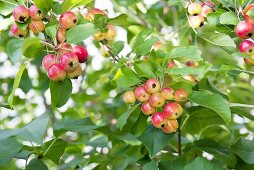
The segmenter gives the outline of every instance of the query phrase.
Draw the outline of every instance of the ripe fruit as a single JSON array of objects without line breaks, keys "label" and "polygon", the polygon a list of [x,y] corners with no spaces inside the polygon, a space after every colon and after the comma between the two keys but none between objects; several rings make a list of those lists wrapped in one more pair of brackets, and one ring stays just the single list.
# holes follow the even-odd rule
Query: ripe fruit
[{"label": "ripe fruit", "polygon": [[254,60],[248,59],[249,58],[244,58],[244,62],[248,65],[254,65]]},{"label": "ripe fruit", "polygon": [[98,41],[101,41],[105,39],[106,35],[106,33],[102,32],[96,32],[98,33],[94,34],[94,39]]},{"label": "ripe fruit", "polygon": [[82,69],[80,64],[78,65],[74,68],[75,69],[67,72],[67,77],[70,79],[77,79],[82,73]]},{"label": "ripe fruit", "polygon": [[107,26],[108,30],[105,35],[105,39],[111,41],[109,40],[113,40],[116,36],[116,32],[115,28],[111,25],[109,25]]},{"label": "ripe fruit", "polygon": [[186,64],[186,66],[191,67],[196,67],[197,65],[195,62],[191,61],[187,61]]},{"label": "ripe fruit", "polygon": [[153,114],[151,119],[153,126],[157,127],[155,128],[160,128],[164,127],[167,122],[167,119],[164,113],[160,112],[157,112]]},{"label": "ripe fruit", "polygon": [[16,37],[23,38],[24,37],[28,34],[28,30],[27,29],[23,30],[20,30],[15,23],[13,25],[12,23],[11,29],[12,30],[10,30],[12,35]]},{"label": "ripe fruit", "polygon": [[49,67],[48,71],[48,75],[49,79],[53,80],[54,81],[63,81],[65,79],[66,75],[66,73],[64,69],[62,68],[60,64],[53,64],[53,65]]},{"label": "ripe fruit", "polygon": [[41,11],[38,9],[36,5],[32,5],[29,9],[29,13],[30,17],[34,20],[42,20],[43,19],[43,15]]},{"label": "ripe fruit", "polygon": [[188,99],[188,95],[189,95],[187,91],[183,89],[179,89],[175,91],[175,101],[179,103],[183,103],[182,104],[186,103]]},{"label": "ripe fruit", "polygon": [[42,65],[45,70],[48,70],[51,65],[55,64],[55,55],[51,54],[49,54],[45,56],[42,61]]},{"label": "ripe fruit", "polygon": [[14,9],[13,14],[14,20],[20,23],[24,23],[28,20],[29,16],[29,11],[26,7],[22,5],[23,6],[18,6]]},{"label": "ripe fruit", "polygon": [[44,31],[45,27],[45,24],[41,21],[31,21],[29,25],[29,29],[36,35],[37,35],[41,32]]},{"label": "ripe fruit", "polygon": [[162,128],[163,132],[168,134],[172,133],[176,131],[178,127],[178,121],[176,120],[168,120],[164,127]]},{"label": "ripe fruit", "polygon": [[136,99],[133,91],[129,91],[125,92],[125,94],[123,96],[123,98],[124,102],[130,104],[135,103]]},{"label": "ripe fruit", "polygon": [[181,105],[177,103],[173,102],[170,102],[166,104],[164,108],[164,113],[168,119],[175,119],[179,118],[182,114],[183,113],[183,109]]},{"label": "ripe fruit", "polygon": [[73,70],[80,65],[79,62],[78,57],[74,54],[76,53],[69,52],[71,53],[68,53],[64,55],[60,56],[59,60],[61,65],[64,70],[68,72]]},{"label": "ripe fruit", "polygon": [[150,96],[149,92],[148,94],[147,92],[143,86],[138,87],[136,88],[134,93],[137,100],[141,102],[145,102],[149,100]]},{"label": "ripe fruit", "polygon": [[149,102],[144,102],[141,107],[142,112],[146,115],[150,115],[154,113],[155,113],[156,109],[155,108],[151,106]]},{"label": "ripe fruit", "polygon": [[149,78],[151,79],[148,79],[144,85],[145,90],[149,93],[151,94],[159,92],[160,88],[160,84],[158,80],[154,78]]},{"label": "ripe fruit", "polygon": [[207,1],[207,2],[202,3],[201,7],[202,9],[201,14],[203,17],[207,17],[208,14],[215,11],[215,3],[211,1]]},{"label": "ripe fruit", "polygon": [[239,45],[239,51],[248,55],[250,55],[254,54],[254,42],[251,40],[243,40]]},{"label": "ripe fruit", "polygon": [[246,20],[247,21],[242,21],[239,23],[238,24],[236,27],[236,35],[241,38],[244,39],[251,38],[254,32],[254,25],[253,23]]},{"label": "ripe fruit", "polygon": [[108,15],[103,11],[97,8],[94,8],[90,10],[89,13],[94,16],[94,15],[98,14],[106,16]]},{"label": "ripe fruit", "polygon": [[78,58],[80,63],[85,63],[83,62],[87,61],[88,56],[88,52],[85,47],[81,46],[75,46],[73,49],[73,53],[75,53]]},{"label": "ripe fruit", "polygon": [[103,57],[107,58],[110,57],[110,53],[102,46],[100,48],[100,53]]},{"label": "ripe fruit", "polygon": [[166,87],[161,90],[161,94],[165,100],[173,100],[174,98],[174,90],[173,89],[169,87]]},{"label": "ripe fruit", "polygon": [[71,52],[72,50],[72,46],[71,45],[67,43],[62,43],[64,44],[60,44],[58,47],[58,55],[63,55]]},{"label": "ripe fruit", "polygon": [[172,68],[176,66],[175,62],[173,60],[169,62],[167,66],[168,69]]},{"label": "ripe fruit", "polygon": [[152,107],[162,107],[164,105],[165,101],[165,100],[161,94],[162,93],[155,93],[151,95],[149,99],[149,102]]},{"label": "ripe fruit", "polygon": [[58,42],[60,42],[61,43],[66,41],[65,32],[66,34],[66,29],[62,28],[59,28],[58,32],[57,30],[57,35],[56,35]]},{"label": "ripe fruit", "polygon": [[194,15],[199,15],[201,12],[201,5],[198,3],[191,3],[188,7],[188,13],[191,15],[196,16]]},{"label": "ripe fruit", "polygon": [[60,20],[60,25],[62,28],[69,29],[73,27],[77,24],[77,16],[72,12],[67,12],[63,13],[60,17],[59,22]]},{"label": "ripe fruit", "polygon": [[204,17],[200,15],[196,15],[194,16],[190,16],[189,19],[189,23],[191,27],[195,29],[196,28],[202,27],[204,25],[204,21],[205,21]]}]

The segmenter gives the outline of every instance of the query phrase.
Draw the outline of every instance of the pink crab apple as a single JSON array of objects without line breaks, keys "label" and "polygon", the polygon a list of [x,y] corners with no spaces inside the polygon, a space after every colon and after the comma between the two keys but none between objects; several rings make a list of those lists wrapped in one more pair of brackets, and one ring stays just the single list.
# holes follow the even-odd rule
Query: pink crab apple
[{"label": "pink crab apple", "polygon": [[176,66],[175,62],[173,60],[169,62],[167,66],[168,69],[170,69]]},{"label": "pink crab apple", "polygon": [[109,41],[114,40],[114,39],[116,36],[116,31],[113,25],[109,25],[107,26],[108,30],[105,35],[105,39]]},{"label": "pink crab apple", "polygon": [[189,3],[188,9],[187,9],[189,14],[195,16],[195,15],[199,15],[201,12],[201,5],[198,3],[191,3],[190,5]]},{"label": "pink crab apple", "polygon": [[60,20],[60,26],[65,29],[69,29],[73,27],[77,24],[77,16],[72,12],[69,11],[64,13],[60,16],[59,22]]},{"label": "pink crab apple", "polygon": [[128,91],[124,93],[123,98],[124,102],[128,104],[131,104],[135,103],[136,100],[135,95],[133,91]]},{"label": "pink crab apple", "polygon": [[164,113],[168,119],[175,119],[179,118],[182,114],[183,113],[183,109],[181,105],[177,103],[173,102],[170,102],[166,104],[164,108]]},{"label": "pink crab apple", "polygon": [[169,87],[166,87],[162,89],[161,92],[162,97],[166,100],[173,100],[174,98],[174,90],[173,89]]},{"label": "pink crab apple", "polygon": [[60,56],[71,52],[72,50],[72,46],[71,45],[67,43],[62,43],[64,44],[60,44],[57,48],[58,48],[58,55]]},{"label": "pink crab apple", "polygon": [[23,30],[20,30],[15,23],[13,24],[12,25],[10,31],[13,36],[21,38],[25,37],[28,33],[28,30],[27,29]]},{"label": "pink crab apple", "polygon": [[26,7],[22,5],[23,6],[18,6],[14,9],[13,14],[14,20],[17,22],[21,23],[25,23],[29,18],[29,11]]},{"label": "pink crab apple", "polygon": [[175,101],[179,103],[183,104],[187,102],[188,98],[189,95],[187,91],[183,89],[179,89],[175,91]]},{"label": "pink crab apple", "polygon": [[144,87],[147,92],[151,94],[159,92],[160,88],[160,84],[158,80],[154,78],[151,78],[149,79],[145,82]]},{"label": "pink crab apple", "polygon": [[254,54],[254,42],[252,40],[246,39],[247,40],[243,40],[239,45],[239,51],[248,55],[250,55]]},{"label": "pink crab apple", "polygon": [[157,112],[153,114],[151,119],[153,126],[157,128],[161,128],[164,127],[167,122],[167,119],[164,113],[162,112]]},{"label": "pink crab apple", "polygon": [[66,29],[62,28],[59,28],[57,32],[57,35],[56,35],[58,42],[60,42],[61,43],[66,41],[65,32],[66,34]]},{"label": "pink crab apple", "polygon": [[198,28],[202,27],[204,24],[205,20],[203,16],[199,15],[194,15],[196,16],[190,16],[189,19],[189,23],[191,27],[195,29]]},{"label": "pink crab apple", "polygon": [[145,89],[143,86],[140,86],[136,88],[134,92],[136,99],[141,102],[145,102],[149,100],[150,96],[150,95]]},{"label": "pink crab apple", "polygon": [[163,128],[162,127],[163,132],[168,134],[172,133],[176,131],[179,125],[178,126],[178,121],[176,120],[167,120],[167,122]]},{"label": "pink crab apple", "polygon": [[155,108],[151,106],[149,102],[145,102],[143,103],[142,104],[141,109],[144,114],[148,116],[149,115],[153,115],[151,114],[155,113],[156,109]]},{"label": "pink crab apple", "polygon": [[66,54],[65,54],[59,57],[59,60],[61,65],[63,69],[67,72],[75,70],[75,68],[79,66],[80,65],[79,62],[78,57],[74,54],[76,53],[71,52]]},{"label": "pink crab apple", "polygon": [[244,39],[251,38],[254,32],[254,23],[248,20],[243,21],[239,22],[237,26],[236,27],[236,35],[241,38]]},{"label": "pink crab apple", "polygon": [[201,10],[201,14],[203,17],[207,17],[208,14],[215,11],[215,3],[211,1],[206,1],[208,2],[204,2],[201,4],[202,12]]},{"label": "pink crab apple", "polygon": [[40,11],[36,5],[32,5],[29,9],[29,13],[30,17],[34,20],[42,20],[44,16],[43,15],[41,11]]},{"label": "pink crab apple", "polygon": [[66,72],[65,71],[61,66],[61,65],[57,63],[52,65],[51,65],[48,70],[48,76],[50,80],[57,81],[59,82],[64,80],[66,76]]},{"label": "pink crab apple", "polygon": [[80,64],[79,64],[72,70],[67,72],[67,77],[70,79],[77,79],[82,73],[82,69]]},{"label": "pink crab apple", "polygon": [[162,93],[155,93],[151,95],[149,99],[149,102],[152,107],[162,107],[164,105],[165,101],[165,100],[161,94]]},{"label": "pink crab apple", "polygon": [[78,58],[80,63],[85,63],[83,62],[87,61],[88,56],[88,52],[86,48],[82,46],[75,46],[72,51],[74,53],[75,53]]},{"label": "pink crab apple", "polygon": [[48,54],[43,58],[42,63],[42,65],[45,70],[48,70],[50,66],[56,63],[55,59],[56,59],[55,55],[53,54]]},{"label": "pink crab apple", "polygon": [[37,35],[41,32],[44,31],[45,27],[45,24],[41,21],[31,21],[29,25],[29,29],[36,35]]}]

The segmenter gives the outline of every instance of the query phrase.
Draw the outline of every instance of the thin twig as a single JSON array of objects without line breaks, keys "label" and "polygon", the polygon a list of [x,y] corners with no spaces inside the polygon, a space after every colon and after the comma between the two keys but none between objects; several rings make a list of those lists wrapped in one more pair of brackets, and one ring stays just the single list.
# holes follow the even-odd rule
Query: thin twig
[{"label": "thin twig", "polygon": [[181,147],[181,129],[179,126],[178,131],[178,154],[180,157],[182,152]]}]

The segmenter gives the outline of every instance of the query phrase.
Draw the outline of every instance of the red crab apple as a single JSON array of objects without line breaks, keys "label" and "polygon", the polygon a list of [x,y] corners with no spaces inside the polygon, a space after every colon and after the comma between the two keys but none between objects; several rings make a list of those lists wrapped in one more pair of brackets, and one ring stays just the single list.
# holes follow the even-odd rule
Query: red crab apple
[{"label": "red crab apple", "polygon": [[149,99],[149,102],[152,107],[162,107],[164,105],[165,101],[165,100],[161,94],[162,93],[155,93],[151,95]]},{"label": "red crab apple", "polygon": [[42,20],[43,19],[43,15],[41,11],[40,11],[36,5],[32,5],[29,9],[29,13],[30,17],[34,20]]},{"label": "red crab apple", "polygon": [[31,21],[29,25],[29,29],[36,35],[37,35],[41,32],[44,31],[45,27],[45,24],[41,21]]},{"label": "red crab apple", "polygon": [[114,27],[115,26],[109,25],[107,26],[108,30],[105,35],[105,39],[110,41],[114,39],[116,36],[116,31]]},{"label": "red crab apple", "polygon": [[191,27],[195,29],[198,28],[202,27],[204,25],[204,21],[205,21],[204,17],[200,15],[196,15],[194,16],[190,16],[189,19],[189,23]]},{"label": "red crab apple", "polygon": [[57,36],[56,34],[58,42],[60,42],[61,43],[66,41],[65,32],[66,34],[66,29],[62,28],[59,28],[57,32]]},{"label": "red crab apple", "polygon": [[160,128],[164,127],[167,122],[167,119],[164,113],[162,112],[157,112],[153,114],[151,119],[153,126],[157,127],[155,128]]},{"label": "red crab apple", "polygon": [[208,2],[204,2],[201,4],[202,12],[201,10],[201,14],[203,17],[207,17],[208,14],[215,11],[215,3],[211,1],[206,1]]},{"label": "red crab apple", "polygon": [[253,60],[246,58],[244,58],[244,62],[248,65],[254,65],[254,58]]},{"label": "red crab apple", "polygon": [[239,22],[237,26],[236,27],[236,35],[241,38],[244,39],[251,38],[254,32],[254,23],[248,20],[243,21]]},{"label": "red crab apple", "polygon": [[73,27],[77,24],[77,16],[72,12],[69,11],[64,13],[60,16],[59,22],[60,20],[60,25],[62,28],[69,29]]},{"label": "red crab apple", "polygon": [[247,40],[243,40],[239,45],[239,51],[248,55],[250,55],[254,54],[254,42],[251,40],[245,39]]},{"label": "red crab apple", "polygon": [[76,53],[69,52],[71,53],[68,53],[64,55],[60,56],[59,60],[61,65],[62,66],[64,70],[68,72],[73,70],[80,65],[79,62],[78,57],[74,54]]},{"label": "red crab apple", "polygon": [[49,79],[53,80],[54,81],[63,81],[65,79],[66,75],[66,73],[64,69],[62,68],[60,64],[54,64],[50,66],[48,70],[48,75]]},{"label": "red crab apple", "polygon": [[14,9],[13,14],[14,19],[15,21],[20,23],[24,23],[28,20],[29,16],[29,11],[26,7],[22,5],[23,6],[18,6]]},{"label": "red crab apple", "polygon": [[161,94],[165,100],[173,100],[174,98],[174,90],[173,89],[169,87],[166,87],[161,90]]},{"label": "red crab apple", "polygon": [[187,61],[186,64],[186,66],[191,67],[196,67],[198,65],[193,61]]},{"label": "red crab apple", "polygon": [[151,94],[159,92],[160,88],[160,84],[158,80],[154,78],[151,78],[149,79],[145,82],[144,87],[147,92]]},{"label": "red crab apple", "polygon": [[183,113],[183,109],[181,105],[177,103],[173,102],[170,102],[166,104],[164,108],[164,113],[168,119],[175,119],[179,118],[182,114]]},{"label": "red crab apple", "polygon": [[57,48],[58,48],[58,55],[63,55],[71,52],[72,50],[72,46],[71,45],[67,43],[62,43],[64,44],[60,44]]},{"label": "red crab apple", "polygon": [[75,53],[76,54],[78,58],[80,63],[85,63],[83,62],[87,61],[88,56],[88,52],[86,48],[82,46],[75,46],[73,49],[73,53]]},{"label": "red crab apple", "polygon": [[124,102],[130,104],[131,104],[135,103],[136,99],[133,91],[128,91],[124,93],[123,98]]},{"label": "red crab apple", "polygon": [[70,79],[77,79],[82,73],[82,69],[80,64],[79,64],[72,70],[67,72],[67,77]]},{"label": "red crab apple", "polygon": [[23,38],[24,37],[28,34],[28,30],[27,29],[23,30],[20,30],[15,23],[13,25],[12,23],[11,29],[12,30],[10,30],[12,35],[16,37]]},{"label": "red crab apple", "polygon": [[198,3],[191,3],[190,5],[189,3],[188,9],[187,9],[189,14],[195,16],[195,15],[199,15],[201,12],[201,5]]},{"label": "red crab apple", "polygon": [[164,127],[162,128],[163,132],[168,134],[172,133],[176,131],[178,127],[178,121],[176,120],[168,120]]},{"label": "red crab apple", "polygon": [[179,89],[175,91],[175,100],[177,103],[181,103],[182,104],[186,103],[188,99],[188,95],[189,95],[187,91],[183,89]]},{"label": "red crab apple", "polygon": [[144,102],[141,107],[142,112],[146,115],[153,115],[151,114],[155,113],[156,109],[155,108],[151,106],[149,102]]},{"label": "red crab apple", "polygon": [[176,66],[175,62],[173,60],[169,62],[167,66],[168,69],[170,69]]},{"label": "red crab apple", "polygon": [[143,86],[139,86],[141,87],[137,87],[134,92],[136,99],[141,102],[145,102],[149,100],[150,96],[150,95],[145,89]]},{"label": "red crab apple", "polygon": [[45,56],[42,61],[42,65],[45,70],[48,70],[51,65],[55,64],[55,55],[51,54],[49,54]]}]

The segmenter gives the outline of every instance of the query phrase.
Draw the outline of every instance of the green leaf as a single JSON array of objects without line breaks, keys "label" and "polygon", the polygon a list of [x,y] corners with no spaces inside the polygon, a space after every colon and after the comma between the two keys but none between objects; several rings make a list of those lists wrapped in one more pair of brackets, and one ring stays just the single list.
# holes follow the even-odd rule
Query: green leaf
[{"label": "green leaf", "polygon": [[193,92],[189,97],[190,101],[191,101],[200,105],[211,109],[215,111],[217,114],[221,116],[227,125],[229,125],[231,121],[231,113],[228,105],[223,98],[223,97],[217,94],[214,94],[208,91],[201,91],[197,92]]},{"label": "green leaf", "polygon": [[33,1],[38,8],[44,13],[46,13],[51,10],[51,9],[53,5],[53,0],[35,0]]},{"label": "green leaf", "polygon": [[230,146],[230,149],[234,152],[240,157],[241,157],[242,160],[248,164],[254,164],[254,144],[252,139],[252,141],[244,139],[242,136],[236,143]]},{"label": "green leaf", "polygon": [[158,170],[158,168],[156,162],[152,161],[144,165],[145,166],[141,169],[144,170]]},{"label": "green leaf", "polygon": [[252,9],[248,11],[247,14],[249,16],[253,19],[254,19],[254,9]]},{"label": "green leaf", "polygon": [[108,21],[108,25],[109,24],[120,26],[124,26],[128,25],[127,18],[129,17],[125,14],[122,14],[114,18],[110,18]]},{"label": "green leaf", "polygon": [[9,41],[8,40],[7,47],[7,53],[10,59],[13,63],[19,62],[22,56],[22,49],[23,43],[24,41],[20,39],[13,39]]},{"label": "green leaf", "polygon": [[65,12],[70,10],[75,7],[83,5],[87,5],[89,3],[93,1],[91,0],[65,0],[62,5],[62,12]]},{"label": "green leaf", "polygon": [[236,25],[240,22],[239,21],[237,15],[233,12],[226,12],[221,14],[219,19],[221,24]]},{"label": "green leaf", "polygon": [[4,2],[0,2],[0,14],[4,15],[5,16],[6,16],[12,13],[14,9],[16,6],[17,5],[18,5],[16,1],[12,0],[9,0],[7,1],[11,3]]},{"label": "green leaf", "polygon": [[115,42],[112,46],[112,52],[114,55],[115,57],[117,55],[123,50],[124,46],[124,42],[122,41],[119,41]]},{"label": "green leaf", "polygon": [[23,44],[22,51],[24,56],[28,58],[38,57],[41,53],[42,49],[42,44],[41,46],[40,39],[38,38],[27,38],[29,39],[25,39]]},{"label": "green leaf", "polygon": [[32,159],[26,167],[25,170],[48,170],[48,167],[44,164],[42,160],[37,159],[33,159],[33,161]]},{"label": "green leaf", "polygon": [[124,67],[122,68],[121,69],[121,70],[123,74],[123,76],[119,77],[116,81],[117,86],[120,87],[125,88],[123,87],[128,87],[136,85],[141,82],[143,81],[140,79],[139,78],[133,70],[132,70],[128,67]]},{"label": "green leaf", "polygon": [[152,126],[152,125],[147,128],[147,129],[144,133],[144,134],[138,137],[138,141],[139,139],[145,146],[149,152],[151,156],[153,156],[155,155],[165,147],[173,136],[174,136],[174,132],[173,134],[166,134],[160,129],[158,129]]},{"label": "green leaf", "polygon": [[193,46],[180,46],[182,47],[177,47],[171,50],[169,54],[170,58],[177,58],[184,57],[190,60],[194,61],[198,61],[202,60],[201,55],[202,53],[197,47]]},{"label": "green leaf", "polygon": [[183,156],[179,156],[172,160],[171,159],[169,160],[163,160],[159,161],[159,170],[183,170],[183,168],[186,164],[188,162],[185,155],[181,155]]},{"label": "green leaf", "polygon": [[202,157],[198,157],[190,163],[186,165],[183,169],[184,170],[223,170],[223,168],[222,168],[210,161],[209,161],[206,159]]},{"label": "green leaf", "polygon": [[47,26],[45,29],[46,34],[52,39],[54,40],[56,37],[57,29],[57,25],[49,25],[51,26]]},{"label": "green leaf", "polygon": [[134,68],[137,73],[139,76],[140,77],[153,78],[151,77],[155,78],[156,77],[155,70],[153,70],[150,64],[148,63],[150,62],[138,61],[134,63]]},{"label": "green leaf", "polygon": [[239,115],[240,116],[245,117],[253,121],[254,121],[254,116],[252,115],[251,115],[250,111],[247,111],[242,108],[242,106],[238,107],[234,106],[230,106],[230,108],[231,112]]},{"label": "green leaf", "polygon": [[66,39],[67,37],[67,42],[73,44],[81,42],[87,38],[95,33],[94,25],[91,23],[86,23],[88,24],[84,24],[76,26],[71,29],[67,32]]},{"label": "green leaf", "polygon": [[207,69],[203,66],[199,67],[189,67],[179,68],[175,67],[165,71],[170,74],[183,75],[188,75],[192,74],[197,75],[205,74],[205,69]]},{"label": "green leaf", "polygon": [[70,79],[66,79],[62,82],[50,81],[50,86],[51,100],[52,106],[56,107],[60,107],[67,103],[72,93],[72,83]]},{"label": "green leaf", "polygon": [[13,138],[8,138],[10,139],[0,140],[0,164],[5,164],[9,162],[12,158],[14,158],[17,153],[21,150],[22,146],[23,145],[18,142]]},{"label": "green leaf", "polygon": [[8,103],[10,106],[14,106],[13,105],[14,94],[16,90],[19,86],[21,79],[21,78],[26,67],[26,64],[22,64],[20,68],[20,69],[16,75],[14,82],[12,91],[9,97],[8,98]]},{"label": "green leaf", "polygon": [[15,22],[18,28],[22,30],[23,30],[27,29],[29,24],[31,20],[30,17],[26,23],[21,23]]}]

